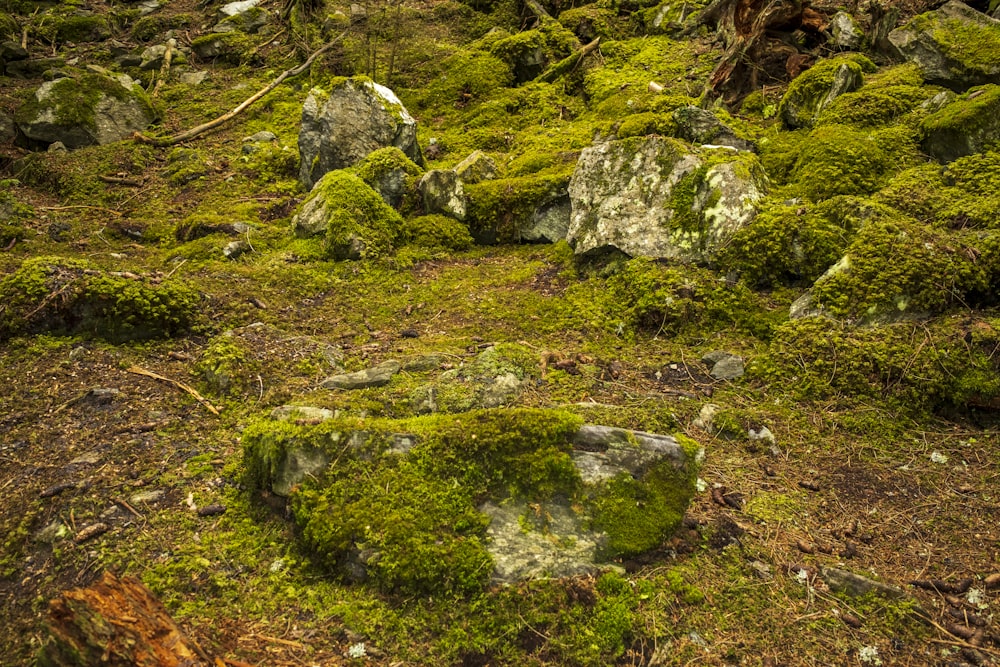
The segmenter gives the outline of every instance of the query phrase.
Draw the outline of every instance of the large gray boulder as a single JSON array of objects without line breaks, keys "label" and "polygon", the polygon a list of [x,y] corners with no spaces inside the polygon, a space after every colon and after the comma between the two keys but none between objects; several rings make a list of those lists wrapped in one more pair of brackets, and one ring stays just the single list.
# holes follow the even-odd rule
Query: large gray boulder
[{"label": "large gray boulder", "polygon": [[446,215],[460,221],[465,219],[469,202],[465,194],[462,182],[454,170],[431,170],[424,174],[417,185],[423,199],[425,213]]},{"label": "large gray boulder", "polygon": [[602,143],[583,150],[569,186],[572,213],[567,239],[578,255],[616,249],[629,255],[700,262],[709,261],[733,236],[756,216],[758,203],[767,190],[766,178],[754,154],[722,149],[693,151],[680,141],[661,137],[644,137]]},{"label": "large gray boulder", "polygon": [[298,144],[301,158],[299,180],[309,189],[327,172],[352,166],[377,149],[394,145],[419,166],[424,162],[417,142],[415,121],[390,89],[363,78],[340,80],[329,90],[314,87],[304,103]]},{"label": "large gray boulder", "polygon": [[917,16],[904,26],[891,32],[888,39],[903,57],[921,67],[925,81],[961,92],[972,86],[990,83],[1000,83],[1000,56],[987,46],[1000,43],[1000,22],[956,0],[952,0],[936,10]]},{"label": "large gray boulder", "polygon": [[103,145],[127,138],[135,132],[145,130],[157,116],[150,100],[141,87],[124,74],[115,77],[95,72],[88,72],[76,78],[62,78],[44,83],[35,92],[33,97],[18,109],[15,115],[15,122],[22,133],[31,140],[45,144],[60,142],[70,149],[90,145]]}]

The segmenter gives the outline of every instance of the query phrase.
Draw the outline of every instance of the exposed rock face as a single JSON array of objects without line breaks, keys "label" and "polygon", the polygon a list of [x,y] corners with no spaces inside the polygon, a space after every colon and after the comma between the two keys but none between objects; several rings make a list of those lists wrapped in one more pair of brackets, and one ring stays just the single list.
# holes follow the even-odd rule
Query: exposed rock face
[{"label": "exposed rock face", "polygon": [[916,17],[904,26],[889,33],[889,40],[904,58],[921,67],[925,81],[961,92],[972,86],[990,83],[1000,83],[1000,54],[988,46],[1000,44],[1000,21],[983,14],[956,0],[952,0],[937,10]]},{"label": "exposed rock face", "polygon": [[70,149],[95,144],[102,145],[127,138],[135,132],[144,130],[154,119],[156,114],[150,101],[141,88],[125,75],[115,78],[97,73],[88,73],[76,78],[64,78],[44,83],[36,90],[34,97],[16,111],[15,120],[22,133],[30,139],[47,145],[59,141]]},{"label": "exposed rock face", "polygon": [[431,170],[424,175],[419,182],[418,187],[423,198],[425,212],[429,214],[443,214],[461,221],[465,219],[468,205],[462,182],[453,170]]},{"label": "exposed rock face", "polygon": [[329,91],[314,87],[304,104],[298,145],[301,159],[299,179],[309,189],[327,172],[351,166],[379,148],[395,146],[418,165],[424,163],[416,138],[416,123],[391,90],[366,79],[343,79]]},{"label": "exposed rock face", "polygon": [[708,261],[740,229],[756,217],[756,203],[766,194],[766,179],[755,157],[750,154],[736,155],[729,151],[692,152],[679,141],[658,137],[613,141],[593,146],[583,151],[569,186],[573,214],[566,237],[578,254],[615,248],[629,255],[695,261]]},{"label": "exposed rock face", "polygon": [[269,21],[271,13],[259,6],[261,0],[241,0],[227,4],[219,9],[220,22],[212,29],[218,33],[238,31],[248,33],[255,33]]},{"label": "exposed rock face", "polygon": [[497,178],[498,172],[495,162],[491,158],[480,150],[476,150],[455,167],[455,171],[464,183],[474,184],[486,180]]},{"label": "exposed rock face", "polygon": [[532,242],[544,242],[553,243],[566,238],[571,218],[571,203],[568,195],[562,195],[541,204],[533,211],[530,222],[520,227],[520,236],[522,240]]},{"label": "exposed rock face", "polygon": [[831,36],[829,44],[835,49],[845,51],[852,51],[859,50],[864,42],[864,34],[851,14],[843,11],[837,13],[830,19],[830,30]]},{"label": "exposed rock face", "polygon": [[968,94],[960,96],[925,119],[922,126],[925,136],[922,146],[927,153],[942,162],[949,162],[963,156],[981,152],[1000,141],[1000,86],[989,85]]}]

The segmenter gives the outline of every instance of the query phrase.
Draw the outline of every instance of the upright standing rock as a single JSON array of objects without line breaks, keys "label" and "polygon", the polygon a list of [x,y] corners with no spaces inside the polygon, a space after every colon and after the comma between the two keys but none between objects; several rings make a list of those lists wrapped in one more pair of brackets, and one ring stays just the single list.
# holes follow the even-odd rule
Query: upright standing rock
[{"label": "upright standing rock", "polygon": [[327,172],[352,166],[377,149],[394,145],[418,165],[423,165],[423,159],[416,139],[416,121],[412,118],[392,91],[367,79],[356,78],[338,80],[329,91],[318,88],[312,89],[304,105],[299,138],[300,164],[300,181],[309,189]]}]

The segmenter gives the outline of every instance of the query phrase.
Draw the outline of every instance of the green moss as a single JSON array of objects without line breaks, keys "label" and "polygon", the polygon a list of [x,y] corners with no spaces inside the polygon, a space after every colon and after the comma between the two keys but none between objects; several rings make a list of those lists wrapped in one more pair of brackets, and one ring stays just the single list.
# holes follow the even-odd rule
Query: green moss
[{"label": "green moss", "polygon": [[761,492],[749,499],[744,507],[744,512],[755,520],[767,524],[793,524],[801,515],[803,511],[803,498],[796,494],[769,492]]},{"label": "green moss", "polygon": [[869,222],[857,233],[840,264],[817,281],[813,287],[813,302],[835,316],[866,320],[908,313],[940,312],[952,305],[967,305],[971,294],[985,292],[989,283],[989,268],[977,260],[981,255],[975,239],[945,234],[901,216],[887,216]]},{"label": "green moss", "polygon": [[623,29],[622,22],[615,11],[610,8],[599,3],[593,3],[563,11],[558,16],[559,23],[571,31],[583,42],[589,42],[598,37],[606,40],[620,37]]},{"label": "green moss", "polygon": [[635,329],[656,335],[660,333],[675,334],[690,329],[705,331],[734,326],[753,335],[767,336],[770,323],[756,314],[755,295],[743,284],[730,285],[716,277],[710,271],[693,267],[674,267],[643,258],[638,258],[629,261],[607,281],[608,312],[615,317],[608,324]]},{"label": "green moss", "polygon": [[843,125],[827,125],[815,128],[802,143],[792,175],[792,179],[809,199],[816,202],[838,195],[870,194],[884,184],[893,166],[888,156],[870,136]]},{"label": "green moss", "polygon": [[398,148],[392,146],[379,149],[371,153],[351,169],[353,172],[370,186],[375,189],[378,182],[388,173],[394,171],[401,171],[411,177],[420,175],[423,171]]},{"label": "green moss", "polygon": [[176,186],[180,186],[203,178],[211,172],[202,152],[196,149],[178,147],[171,150],[167,157],[167,163],[165,174],[170,182]]},{"label": "green moss", "polygon": [[720,260],[720,264],[738,272],[750,285],[765,286],[801,281],[810,284],[841,258],[857,228],[872,215],[871,206],[862,200],[851,197],[836,197],[818,205],[782,203],[772,205],[759,213],[751,223],[736,233]]},{"label": "green moss", "polygon": [[675,136],[677,131],[677,124],[671,113],[661,113],[646,112],[637,114],[633,114],[624,118],[618,128],[617,136],[620,140],[631,137],[652,135]]},{"label": "green moss", "polygon": [[20,37],[21,30],[16,20],[11,16],[4,12],[0,12],[0,39],[11,39],[16,37]]},{"label": "green moss", "polygon": [[857,91],[846,93],[838,97],[821,111],[816,121],[817,125],[838,123],[862,127],[877,126],[895,122],[916,108],[923,102],[934,95],[934,91],[919,85],[902,85],[878,87],[867,85]]},{"label": "green moss", "polygon": [[877,69],[871,61],[859,54],[850,54],[820,61],[794,79],[779,104],[778,112],[787,127],[794,128],[811,126],[819,113],[831,102],[828,97],[840,71],[845,80],[848,89],[840,92],[849,92],[863,84],[863,72],[873,72]]},{"label": "green moss", "polygon": [[809,135],[808,130],[796,130],[794,131],[781,131],[770,135],[759,142],[761,163],[771,182],[777,185],[783,185],[791,182],[799,155],[806,143]]},{"label": "green moss", "polygon": [[0,337],[6,338],[18,333],[35,333],[46,331],[90,334],[113,340],[140,339],[174,335],[188,328],[195,320],[199,298],[197,292],[187,285],[178,281],[155,283],[143,279],[120,276],[94,269],[85,262],[52,257],[39,257],[25,261],[16,272],[0,280],[0,300],[7,306],[0,314]]},{"label": "green moss", "polygon": [[[697,469],[693,462],[687,469],[679,470],[668,460],[653,466],[640,480],[623,473],[600,485],[591,498],[594,526],[607,534],[607,544],[603,547],[608,557],[630,557],[657,547],[679,526],[695,488]],[[700,448],[697,443],[683,436],[677,436],[690,461],[695,461]]]},{"label": "green moss", "polygon": [[995,147],[1000,141],[1000,122],[996,119],[1000,113],[1000,86],[991,84],[968,92],[924,119],[921,128],[925,136],[924,147],[928,152],[943,161],[950,161],[959,157]]},{"label": "green moss", "polygon": [[451,251],[459,251],[469,249],[473,244],[473,240],[466,226],[450,217],[441,215],[428,215],[410,219],[403,222],[400,232],[400,238],[401,242],[431,249],[439,248]]},{"label": "green moss", "polygon": [[323,208],[327,223],[325,241],[328,256],[334,259],[360,259],[378,257],[389,252],[395,243],[402,220],[399,214],[360,178],[344,170],[336,170],[327,173],[316,185],[302,206],[308,206],[311,201],[318,198]]},{"label": "green moss", "polygon": [[906,27],[913,31],[929,33],[945,58],[953,64],[952,69],[963,78],[975,82],[989,79],[995,75],[998,60],[997,55],[1000,51],[1000,29],[990,25],[960,18],[952,18],[942,19],[932,12],[918,16],[909,22]]},{"label": "green moss", "polygon": [[246,346],[229,331],[212,340],[199,359],[194,370],[211,392],[222,395],[241,390],[248,386],[258,366]]},{"label": "green moss", "polygon": [[467,219],[473,237],[480,243],[507,243],[520,241],[520,230],[530,224],[532,216],[538,206],[555,200],[565,194],[571,174],[565,171],[559,173],[546,173],[515,178],[491,180],[464,186],[469,200]]},{"label": "green moss", "polygon": [[458,53],[444,60],[441,64],[441,74],[430,81],[417,101],[416,111],[429,110],[436,113],[444,113],[486,100],[497,91],[513,83],[513,74],[509,66],[500,59],[489,53],[472,51]]}]

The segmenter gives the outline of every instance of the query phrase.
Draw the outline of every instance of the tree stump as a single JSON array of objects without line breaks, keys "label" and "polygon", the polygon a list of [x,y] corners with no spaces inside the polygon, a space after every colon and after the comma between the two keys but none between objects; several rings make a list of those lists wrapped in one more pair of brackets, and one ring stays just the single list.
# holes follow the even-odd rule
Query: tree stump
[{"label": "tree stump", "polygon": [[212,661],[194,642],[185,636],[157,598],[137,579],[130,577],[119,578],[106,571],[100,581],[90,587],[70,590],[50,602],[48,621],[50,637],[38,657],[38,665],[56,667],[95,665],[154,667],[195,667],[211,665]]}]

